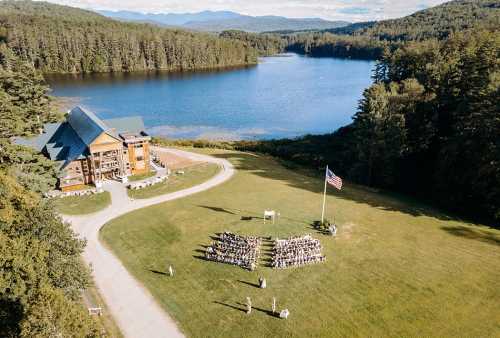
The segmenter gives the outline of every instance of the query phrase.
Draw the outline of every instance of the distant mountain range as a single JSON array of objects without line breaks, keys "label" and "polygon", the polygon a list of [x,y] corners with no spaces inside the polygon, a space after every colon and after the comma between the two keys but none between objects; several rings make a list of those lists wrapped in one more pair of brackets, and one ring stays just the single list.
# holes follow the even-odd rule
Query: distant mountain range
[{"label": "distant mountain range", "polygon": [[211,32],[219,32],[225,30],[241,30],[249,32],[258,32],[288,30],[294,31],[299,30],[320,30],[331,29],[346,26],[350,22],[340,21],[331,21],[315,18],[295,19],[277,16],[249,16],[229,11],[205,11],[197,13],[170,14],[160,14],[144,13],[129,11],[109,11],[99,10],[98,13],[111,18],[121,20],[156,24],[163,26],[173,26],[187,29]]}]

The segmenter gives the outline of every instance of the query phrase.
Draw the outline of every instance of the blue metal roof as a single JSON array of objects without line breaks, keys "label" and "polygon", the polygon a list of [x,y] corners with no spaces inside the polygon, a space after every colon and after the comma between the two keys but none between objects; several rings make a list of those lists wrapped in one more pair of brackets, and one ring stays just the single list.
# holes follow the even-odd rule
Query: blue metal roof
[{"label": "blue metal roof", "polygon": [[68,122],[63,123],[49,140],[45,146],[44,150],[52,161],[64,161],[63,168],[72,161],[76,159],[84,158],[89,154],[87,146],[76,133],[76,132]]},{"label": "blue metal roof", "polygon": [[25,146],[29,147],[41,152],[47,143],[61,125],[61,123],[48,123],[44,125],[44,133],[32,137],[22,138],[14,138],[14,144]]},{"label": "blue metal roof", "polygon": [[67,120],[73,129],[83,142],[88,146],[99,136],[104,132],[108,131],[109,127],[106,126],[103,121],[98,118],[95,114],[82,108],[77,106],[70,111]]},{"label": "blue metal roof", "polygon": [[119,118],[104,120],[103,122],[110,128],[114,129],[118,134],[128,132],[134,133],[138,133],[145,130],[145,127],[142,118],[138,116],[131,117]]}]

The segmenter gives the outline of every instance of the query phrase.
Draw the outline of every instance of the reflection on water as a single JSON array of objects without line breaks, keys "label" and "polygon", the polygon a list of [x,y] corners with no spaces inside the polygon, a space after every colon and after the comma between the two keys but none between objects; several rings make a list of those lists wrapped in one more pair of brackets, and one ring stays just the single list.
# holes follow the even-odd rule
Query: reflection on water
[{"label": "reflection on water", "polygon": [[249,65],[251,66],[237,67],[230,67],[219,69],[212,69],[193,71],[177,72],[161,71],[152,71],[148,72],[142,71],[132,72],[102,73],[78,74],[46,74],[45,77],[48,82],[62,87],[67,86],[78,88],[90,85],[114,85],[124,83],[130,83],[148,81],[160,81],[165,80],[188,79],[194,77],[212,76],[219,73],[225,73],[231,71],[246,70],[257,67],[257,65]]},{"label": "reflection on water", "polygon": [[181,73],[154,72],[78,75],[53,75],[47,77],[55,96],[78,97],[82,105],[94,111],[102,118],[110,118],[137,115],[142,116],[150,133],[175,138],[246,139],[259,138],[292,137],[308,133],[326,133],[350,122],[363,90],[370,85],[373,62],[333,59],[317,59],[294,55],[290,57],[265,57],[258,66],[220,71],[185,72]]}]

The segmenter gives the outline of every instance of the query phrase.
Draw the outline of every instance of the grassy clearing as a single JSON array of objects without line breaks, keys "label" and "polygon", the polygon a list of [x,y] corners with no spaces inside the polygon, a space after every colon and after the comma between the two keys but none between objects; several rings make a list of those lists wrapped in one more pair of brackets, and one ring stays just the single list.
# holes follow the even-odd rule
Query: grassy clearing
[{"label": "grassy clearing", "polygon": [[188,188],[201,183],[216,175],[220,169],[217,164],[208,163],[204,163],[181,169],[184,171],[184,175],[179,175],[174,172],[166,181],[152,186],[137,190],[128,190],[129,197],[137,199],[144,199]]},{"label": "grassy clearing", "polygon": [[150,171],[150,172],[142,174],[132,175],[128,177],[128,180],[132,182],[134,181],[138,181],[146,179],[152,177],[156,175],[156,171]]},{"label": "grassy clearing", "polygon": [[105,208],[111,204],[111,196],[109,192],[105,191],[105,192],[97,194],[84,196],[73,196],[61,198],[54,199],[54,204],[57,211],[62,214],[71,215],[80,215],[93,213],[101,210]]},{"label": "grassy clearing", "polygon": [[[328,199],[328,215],[334,214],[340,229],[336,239],[315,233],[309,224],[320,217],[322,177],[310,177],[284,167],[271,158],[213,149],[212,154],[231,160],[239,170],[229,182],[205,192],[131,213],[111,222],[102,229],[101,237],[118,256],[131,273],[146,286],[158,301],[179,324],[182,330],[190,337],[340,337],[465,336],[474,337],[498,335],[500,331],[499,317],[500,289],[500,231],[460,221],[413,201],[377,193],[348,183],[342,193],[330,189]],[[310,233],[321,240],[327,259],[326,263],[303,268],[277,271],[263,266],[251,273],[237,267],[209,262],[200,259],[211,235],[226,230],[244,234],[279,236]],[[261,217],[263,210],[269,208],[280,211],[282,216],[278,225],[264,225],[261,219],[242,221],[241,216]],[[278,308],[291,310],[287,322],[268,315],[273,296],[277,298]],[[246,296],[252,297],[254,310],[249,317],[242,311]],[[259,276],[266,277],[268,287],[264,291],[254,287]],[[177,272],[173,279],[162,274],[171,263]]]}]

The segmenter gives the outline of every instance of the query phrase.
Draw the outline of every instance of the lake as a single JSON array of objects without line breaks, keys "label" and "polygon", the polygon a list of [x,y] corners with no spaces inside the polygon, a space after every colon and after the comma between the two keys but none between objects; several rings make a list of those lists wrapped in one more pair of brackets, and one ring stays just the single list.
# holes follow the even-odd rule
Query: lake
[{"label": "lake", "polygon": [[133,73],[47,76],[47,80],[53,89],[52,95],[77,98],[79,104],[93,111],[100,117],[104,119],[138,115],[142,116],[149,134],[174,138],[235,139],[261,139],[291,137],[307,134],[317,134],[331,132],[349,123],[364,89],[370,85],[374,62],[328,58],[312,58],[292,54],[288,55],[262,58],[258,66],[225,71],[184,73]]}]

